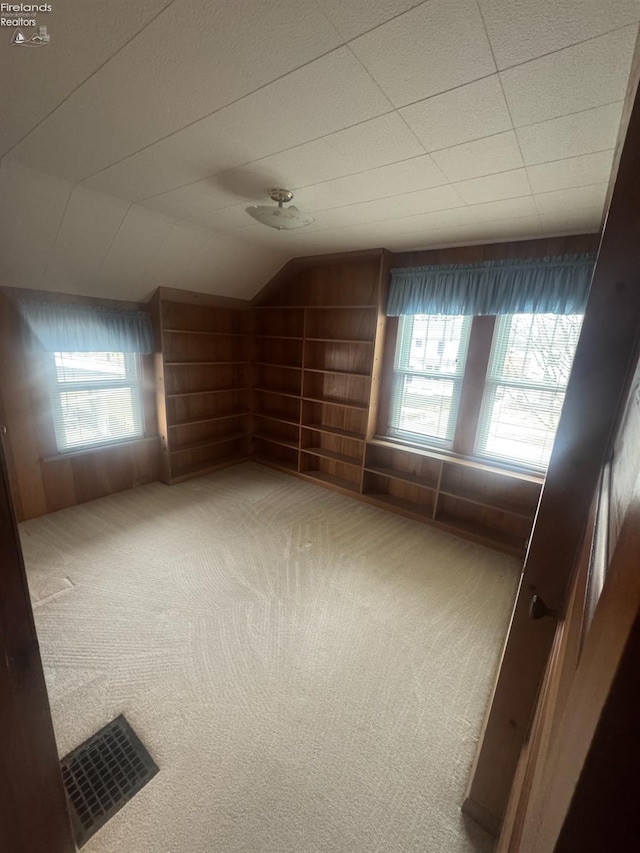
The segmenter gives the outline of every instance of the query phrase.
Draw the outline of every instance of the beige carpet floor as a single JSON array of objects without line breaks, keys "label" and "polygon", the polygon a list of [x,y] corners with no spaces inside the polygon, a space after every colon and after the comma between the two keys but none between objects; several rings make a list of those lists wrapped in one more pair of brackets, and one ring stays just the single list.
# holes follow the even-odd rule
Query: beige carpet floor
[{"label": "beige carpet floor", "polygon": [[84,847],[88,853],[429,853],[487,853],[492,840],[459,810],[516,589],[518,570],[516,560],[250,462],[172,488],[156,483],[21,524],[21,534],[60,755],[64,754],[123,711],[161,768],[159,774]]}]

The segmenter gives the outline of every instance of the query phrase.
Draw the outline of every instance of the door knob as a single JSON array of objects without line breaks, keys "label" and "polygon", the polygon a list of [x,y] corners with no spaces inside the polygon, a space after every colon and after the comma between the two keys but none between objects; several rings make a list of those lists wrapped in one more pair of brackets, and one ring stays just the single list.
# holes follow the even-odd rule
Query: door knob
[{"label": "door knob", "polygon": [[529,615],[531,619],[538,620],[544,617],[548,617],[557,618],[557,610],[548,607],[541,597],[535,594],[532,597],[529,607]]}]

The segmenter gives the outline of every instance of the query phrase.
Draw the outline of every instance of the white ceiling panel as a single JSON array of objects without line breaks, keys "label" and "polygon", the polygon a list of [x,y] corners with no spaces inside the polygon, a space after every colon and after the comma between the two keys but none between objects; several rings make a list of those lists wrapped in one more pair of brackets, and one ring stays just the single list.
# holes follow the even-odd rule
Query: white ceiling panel
[{"label": "white ceiling panel", "polygon": [[405,215],[413,215],[463,206],[464,202],[453,186],[446,185],[403,194],[394,199],[403,210]]},{"label": "white ceiling panel", "polygon": [[526,168],[533,193],[542,193],[565,189],[597,183],[606,183],[609,178],[612,166],[614,149],[608,150],[553,162],[549,162]]},{"label": "white ceiling panel", "polygon": [[498,67],[502,69],[513,66],[608,32],[640,20],[640,0],[544,0],[537,0],[530,2],[514,2],[510,0],[479,0],[480,5]]},{"label": "white ceiling panel", "polygon": [[[52,43],[36,52],[7,48],[9,104],[5,142],[18,141],[0,170],[0,271],[8,284],[144,299],[158,284],[249,297],[291,256],[372,247],[421,248],[597,230],[605,199],[639,17],[640,0],[538,0],[528,3],[505,0],[267,0],[173,0],[143,0],[128,7],[120,0],[94,10],[86,0],[69,0],[49,17]],[[269,202],[268,190],[276,185],[294,190],[296,206],[316,217],[311,227],[279,233],[250,220],[247,205]]]},{"label": "white ceiling panel", "polygon": [[496,69],[476,0],[430,0],[350,43],[352,48],[397,108],[492,74]]},{"label": "white ceiling panel", "polygon": [[317,4],[328,17],[345,40],[350,40],[380,25],[422,3],[425,0],[347,0],[317,0]]},{"label": "white ceiling panel", "polygon": [[507,199],[471,205],[467,209],[472,212],[476,221],[481,222],[489,222],[513,218],[536,217],[537,211],[533,196],[527,195]]},{"label": "white ceiling panel", "polygon": [[435,96],[401,109],[400,113],[429,152],[454,146],[476,139],[497,134],[511,129],[512,124],[498,75],[488,77]]},{"label": "white ceiling panel", "polygon": [[82,292],[84,288],[94,291],[94,281],[124,218],[129,207],[128,202],[99,194],[91,190],[76,186],[71,193],[57,237],[42,279],[42,288],[59,291]]},{"label": "white ceiling panel", "polygon": [[545,236],[551,236],[564,234],[587,233],[598,233],[602,227],[603,215],[602,208],[599,206],[594,208],[588,208],[551,214],[542,214],[540,218]]},{"label": "white ceiling panel", "polygon": [[605,201],[608,185],[601,183],[544,193],[540,193],[534,196],[537,209],[540,214],[550,214],[582,208],[602,207]]},{"label": "white ceiling panel", "polygon": [[624,99],[637,32],[636,24],[505,71],[500,74],[515,127],[520,127]]},{"label": "white ceiling panel", "polygon": [[[4,42],[0,54],[0,77],[2,84],[0,95],[0,114],[3,120],[0,126],[0,154],[4,154],[8,149],[17,143],[92,74],[153,19],[172,0],[111,0],[107,3],[86,2],[86,0],[66,0],[62,3],[53,3],[53,12],[39,16],[38,24],[46,25],[51,41],[43,51],[6,49]],[[3,36],[8,44],[11,30],[3,29]]]},{"label": "white ceiling panel", "polygon": [[139,288],[139,280],[143,275],[150,259],[159,251],[160,246],[172,227],[173,221],[134,204],[127,212],[109,249],[97,273],[96,286],[104,293],[109,293],[113,298],[132,299],[145,298],[145,291]]},{"label": "white ceiling panel", "polygon": [[296,199],[305,210],[319,210],[399,195],[446,184],[447,179],[428,154],[418,157],[315,185],[300,189],[296,195]]},{"label": "white ceiling panel", "polygon": [[[338,46],[343,39],[311,0],[281,0],[277,3],[254,3],[249,0],[182,0],[173,4],[83,86],[15,150],[24,162],[36,162],[46,171],[77,181],[85,178],[165,136],[208,115]],[[83,140],[81,149],[72,143],[77,137]]]},{"label": "white ceiling panel", "polygon": [[531,191],[525,169],[518,169],[498,174],[477,178],[457,183],[455,188],[466,203],[475,204],[530,195]]},{"label": "white ceiling panel", "polygon": [[451,181],[455,182],[520,168],[523,164],[517,139],[513,130],[493,136],[481,139],[438,152],[434,152],[431,156],[442,171]]},{"label": "white ceiling panel", "polygon": [[616,103],[517,129],[517,133],[525,164],[532,165],[570,158],[613,148],[616,144],[623,103]]},{"label": "white ceiling panel", "polygon": [[[85,185],[138,201],[202,179],[237,165],[254,161],[389,112],[390,104],[347,48],[342,48],[266,87],[87,180]],[[395,126],[402,121],[396,116],[392,116]],[[414,149],[424,150],[414,139]],[[350,87],[344,87],[344,79],[350,80]],[[404,127],[405,137],[411,133]]]},{"label": "white ceiling panel", "polygon": [[14,286],[38,288],[51,251],[53,247],[73,187],[69,183],[5,160],[0,166],[0,269],[2,283],[7,286]]}]

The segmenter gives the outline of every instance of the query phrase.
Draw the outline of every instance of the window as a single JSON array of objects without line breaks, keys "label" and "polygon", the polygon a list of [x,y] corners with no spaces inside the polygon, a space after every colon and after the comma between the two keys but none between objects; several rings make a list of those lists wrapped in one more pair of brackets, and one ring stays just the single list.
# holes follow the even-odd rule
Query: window
[{"label": "window", "polygon": [[138,356],[132,353],[110,352],[55,352],[52,395],[55,432],[58,449],[63,451],[124,440],[142,436],[144,431]]},{"label": "window", "polygon": [[550,456],[582,322],[582,315],[521,314],[499,317],[496,324],[476,442],[476,452],[538,468],[546,467]]},{"label": "window", "polygon": [[436,443],[450,446],[453,440],[465,361],[471,325],[471,317],[429,315],[403,316],[400,325],[395,359],[389,433],[393,436],[420,443]]}]

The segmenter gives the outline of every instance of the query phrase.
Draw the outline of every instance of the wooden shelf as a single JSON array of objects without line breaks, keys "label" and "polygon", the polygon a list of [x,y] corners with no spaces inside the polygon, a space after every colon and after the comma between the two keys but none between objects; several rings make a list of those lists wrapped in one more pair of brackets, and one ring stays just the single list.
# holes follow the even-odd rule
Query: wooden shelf
[{"label": "wooden shelf", "polygon": [[347,376],[361,377],[368,380],[371,378],[370,374],[361,372],[329,369],[323,369],[308,367],[304,366],[304,370],[307,372],[322,374],[342,375]]},{"label": "wooden shelf", "polygon": [[513,554],[520,555],[525,551],[525,545],[521,537],[466,520],[462,520],[439,512],[436,516],[436,523],[442,528],[463,536],[481,544],[490,545],[497,545]]},{"label": "wooden shelf", "polygon": [[219,444],[227,443],[238,439],[248,437],[248,432],[240,430],[198,441],[182,446],[174,448],[170,450],[170,454],[177,454],[195,450]]},{"label": "wooden shelf", "polygon": [[163,328],[163,333],[185,334],[192,335],[218,336],[227,337],[247,337],[247,333],[228,332],[208,331],[202,331],[185,329],[169,328]]},{"label": "wooden shelf", "polygon": [[164,364],[169,367],[178,367],[212,365],[246,365],[250,363],[245,360],[241,361],[233,360],[231,361],[219,360],[213,361],[165,361]]},{"label": "wooden shelf", "polygon": [[262,339],[287,340],[303,341],[303,337],[301,336],[282,335],[266,334],[256,334],[255,337]]},{"label": "wooden shelf", "polygon": [[208,389],[196,391],[167,394],[165,398],[169,399],[201,395],[226,393],[249,390],[247,386],[232,386],[232,387],[216,389]]},{"label": "wooden shelf", "polygon": [[395,510],[399,510],[403,513],[420,520],[432,519],[432,507],[426,506],[422,506],[414,502],[397,497],[397,496],[382,492],[370,492],[368,491],[363,493],[363,497],[369,501],[386,508],[391,508]]},{"label": "wooden shelf", "polygon": [[317,481],[321,483],[329,485],[343,491],[359,494],[359,490],[358,485],[339,477],[320,471],[308,470],[310,471],[301,472],[301,476],[312,481]]},{"label": "wooden shelf", "polygon": [[316,423],[306,424],[301,424],[304,428],[343,437],[365,442],[365,434]]},{"label": "wooden shelf", "polygon": [[297,472],[297,464],[293,462],[289,463],[280,458],[274,458],[261,454],[253,454],[250,458],[255,461],[276,469],[288,472]]},{"label": "wooden shelf", "polygon": [[340,453],[319,447],[300,447],[301,452],[320,457],[347,464],[358,468],[362,468],[362,460]]},{"label": "wooden shelf", "polygon": [[304,397],[303,399],[309,402],[339,406],[346,408],[361,410],[366,411],[368,407],[365,405],[352,402],[343,401],[336,399],[326,398]]},{"label": "wooden shelf", "polygon": [[249,409],[239,409],[234,411],[218,415],[180,421],[173,423],[168,423],[167,426],[170,429],[200,424],[249,415]]},{"label": "wooden shelf", "polygon": [[256,438],[291,448],[297,451],[298,449],[298,442],[296,441],[284,438],[276,434],[264,431],[255,431],[253,435]]},{"label": "wooden shelf", "polygon": [[374,341],[367,339],[350,339],[342,338],[344,339],[330,338],[306,337],[305,340],[309,341],[327,343],[354,344],[362,344],[370,346],[373,346]]},{"label": "wooden shelf", "polygon": [[293,370],[299,371],[303,369],[301,365],[289,365],[278,363],[262,361],[255,361],[254,363],[256,366],[260,366]]},{"label": "wooden shelf", "polygon": [[203,467],[199,465],[190,466],[179,474],[171,477],[168,484],[172,485],[180,483],[198,476],[202,476],[247,460],[248,456],[238,456],[230,455],[222,460],[217,460],[215,464]]},{"label": "wooden shelf", "polygon": [[292,425],[296,427],[300,425],[299,420],[295,420],[284,418],[258,411],[256,411],[253,413],[255,417],[263,418],[281,423]]},{"label": "wooden shelf", "polygon": [[413,484],[425,488],[433,490],[437,489],[437,484],[432,481],[426,481],[424,477],[382,466],[368,465],[364,467],[366,471],[392,479]]},{"label": "wooden shelf", "polygon": [[288,397],[296,399],[302,399],[299,393],[297,394],[289,392],[281,391],[257,386],[253,386],[252,390],[262,393],[274,394],[276,395]]},{"label": "wooden shelf", "polygon": [[479,506],[526,519],[532,519],[535,512],[535,507],[529,509],[523,506],[511,505],[488,499],[479,494],[472,496],[471,493],[466,493],[462,490],[456,491],[441,489],[439,493],[444,496],[449,497]]}]

